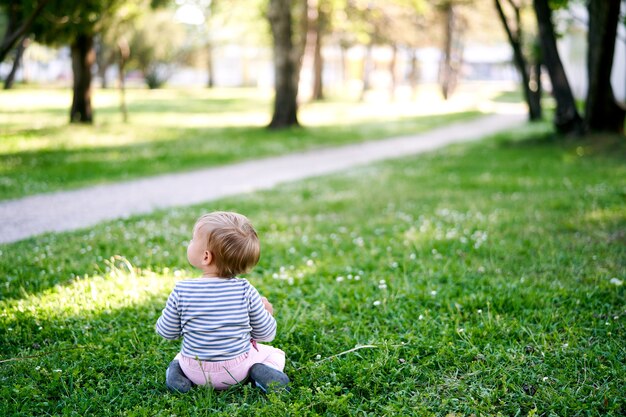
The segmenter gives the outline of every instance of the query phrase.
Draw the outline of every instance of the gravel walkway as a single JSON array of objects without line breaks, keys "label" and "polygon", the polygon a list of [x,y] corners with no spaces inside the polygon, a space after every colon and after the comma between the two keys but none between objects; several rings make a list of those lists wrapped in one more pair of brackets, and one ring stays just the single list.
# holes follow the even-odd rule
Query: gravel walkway
[{"label": "gravel walkway", "polygon": [[280,183],[332,173],[376,161],[412,155],[442,147],[449,144],[477,140],[485,136],[520,125],[526,120],[525,114],[499,114],[451,125],[421,134],[298,153],[189,172],[163,175],[125,182],[32,196],[0,203],[0,243],[14,242],[47,232],[59,232],[89,227],[103,221],[131,216],[169,207],[190,205],[257,190],[270,188]]}]

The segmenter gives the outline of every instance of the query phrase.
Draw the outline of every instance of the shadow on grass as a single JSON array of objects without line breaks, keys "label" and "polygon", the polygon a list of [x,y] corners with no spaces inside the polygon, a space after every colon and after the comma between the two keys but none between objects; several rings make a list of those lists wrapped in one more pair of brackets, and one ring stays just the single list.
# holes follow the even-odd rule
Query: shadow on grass
[{"label": "shadow on grass", "polygon": [[534,123],[537,133],[530,133],[526,131],[502,133],[494,136],[500,146],[510,148],[525,149],[541,147],[557,147],[569,151],[573,150],[581,156],[586,155],[600,155],[605,154],[615,156],[621,156],[626,157],[626,138],[622,135],[610,133],[593,133],[580,136],[564,135],[554,132],[550,124],[544,121]]}]

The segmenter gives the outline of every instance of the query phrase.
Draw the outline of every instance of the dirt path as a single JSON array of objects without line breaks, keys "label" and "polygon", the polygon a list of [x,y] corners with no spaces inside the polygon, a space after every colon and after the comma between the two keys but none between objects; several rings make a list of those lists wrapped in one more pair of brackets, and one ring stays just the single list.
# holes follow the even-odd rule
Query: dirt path
[{"label": "dirt path", "polygon": [[412,155],[432,150],[454,143],[473,141],[494,133],[521,125],[527,119],[525,114],[497,114],[432,130],[426,133],[298,153],[188,172],[163,175],[125,182],[32,196],[0,203],[0,243],[9,243],[47,232],[59,232],[88,227],[103,221],[145,213],[164,208],[189,205],[218,199],[223,197],[270,188],[280,183],[337,172],[355,166],[382,160]]}]

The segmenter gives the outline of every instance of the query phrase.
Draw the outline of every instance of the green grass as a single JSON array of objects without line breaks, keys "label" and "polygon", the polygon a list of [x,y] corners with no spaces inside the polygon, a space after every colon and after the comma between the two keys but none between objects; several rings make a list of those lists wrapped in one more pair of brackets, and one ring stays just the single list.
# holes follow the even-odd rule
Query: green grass
[{"label": "green grass", "polygon": [[[626,209],[626,149],[612,141],[556,142],[544,124],[474,144],[454,146],[434,153],[360,168],[342,174],[284,185],[275,190],[108,223],[87,230],[43,236],[0,247],[0,416],[77,415],[128,416],[315,416],[425,416],[464,415],[620,416],[626,413],[625,353]],[[199,387],[186,395],[171,395],[164,387],[164,370],[179,348],[179,343],[162,340],[152,330],[174,281],[195,274],[185,260],[185,249],[195,217],[216,208],[246,213],[256,225],[262,241],[262,262],[246,277],[274,303],[279,329],[274,345],[287,352],[286,371],[293,381],[291,394],[265,396],[246,385],[220,393]],[[374,345],[336,356],[361,345]]]},{"label": "green grass", "polygon": [[[417,103],[359,103],[338,100],[302,105],[300,119],[305,128],[294,128],[278,132],[265,129],[271,115],[272,95],[257,90],[235,89],[199,90],[128,90],[130,122],[123,125],[118,109],[118,93],[114,90],[96,90],[94,100],[96,126],[70,126],[67,122],[71,96],[68,90],[38,89],[18,89],[3,93],[0,105],[0,200],[51,191],[223,164],[304,150],[424,131],[442,125],[475,117],[481,114],[474,110],[445,114],[431,114],[432,108],[420,108]],[[428,102],[436,104],[441,100],[431,96]]]}]

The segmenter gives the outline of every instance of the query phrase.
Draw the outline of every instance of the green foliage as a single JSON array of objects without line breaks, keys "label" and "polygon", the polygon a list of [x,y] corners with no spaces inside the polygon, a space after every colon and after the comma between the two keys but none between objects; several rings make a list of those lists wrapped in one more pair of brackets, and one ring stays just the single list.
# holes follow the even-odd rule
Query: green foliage
[{"label": "green foliage", "polygon": [[79,1],[69,0],[51,0],[39,17],[33,23],[32,32],[38,42],[50,45],[64,45],[72,42],[77,34],[94,35],[102,29],[102,22],[110,15],[115,13],[117,8],[123,4],[123,0],[83,0]]},{"label": "green foliage", "polygon": [[149,2],[146,0],[133,0],[131,1],[126,1],[118,8],[114,12],[104,16],[99,33],[99,48],[102,48],[101,54],[103,55],[102,60],[98,65],[108,66],[119,59],[119,42],[126,42],[130,39],[136,21],[145,13],[149,11]]},{"label": "green foliage", "polygon": [[[271,191],[106,223],[89,230],[43,236],[0,247],[0,380],[0,416],[53,415],[210,416],[395,416],[512,415],[621,416],[626,412],[624,351],[626,227],[626,154],[623,143],[607,142],[604,149],[594,140],[572,144],[556,142],[545,124],[505,134],[478,144],[454,146],[434,153],[355,169],[342,174],[285,185]],[[219,209],[236,210],[249,216],[259,231],[263,249],[261,262],[247,277],[273,302],[280,330],[274,344],[287,352],[287,372],[293,380],[292,393],[266,396],[246,384],[220,393],[197,387],[187,395],[171,395],[164,387],[164,371],[180,344],[159,339],[152,328],[175,280],[196,274],[185,261],[185,247],[194,219],[202,212]]]},{"label": "green foliage", "polygon": [[174,22],[172,12],[165,10],[149,12],[141,16],[135,24],[130,40],[130,65],[140,69],[144,75],[149,88],[160,88],[172,74],[175,67],[175,63],[181,59],[185,52],[183,46],[185,39],[185,31],[181,24]]},{"label": "green foliage", "polygon": [[[569,4],[571,0],[549,0],[549,5],[552,10],[557,10],[566,8]],[[582,3],[582,1],[580,0],[573,0],[574,3]]]},{"label": "green foliage", "polygon": [[4,34],[6,32],[8,24],[8,20],[6,12],[4,8],[0,8],[0,34]]}]

